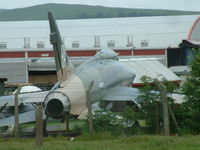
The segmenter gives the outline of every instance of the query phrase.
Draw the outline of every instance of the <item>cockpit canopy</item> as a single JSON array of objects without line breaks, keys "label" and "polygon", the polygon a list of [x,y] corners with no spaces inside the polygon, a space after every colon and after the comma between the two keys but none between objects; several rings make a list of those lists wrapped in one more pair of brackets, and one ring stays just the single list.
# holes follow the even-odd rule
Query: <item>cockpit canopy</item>
[{"label": "cockpit canopy", "polygon": [[109,49],[104,49],[100,51],[92,58],[95,60],[110,59],[115,60],[119,60],[118,56],[117,55],[113,50]]}]

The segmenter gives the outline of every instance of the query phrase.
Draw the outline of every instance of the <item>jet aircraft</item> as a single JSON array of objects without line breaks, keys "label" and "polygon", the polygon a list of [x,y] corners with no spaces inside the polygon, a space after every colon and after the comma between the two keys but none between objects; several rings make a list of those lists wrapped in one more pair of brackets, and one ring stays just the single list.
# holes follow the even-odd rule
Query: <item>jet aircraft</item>
[{"label": "jet aircraft", "polygon": [[[135,100],[138,95],[138,90],[131,87],[133,81],[135,77],[135,73],[130,70],[126,65],[120,62],[117,55],[113,50],[109,49],[104,49],[96,53],[96,55],[85,63],[74,69],[71,67],[62,38],[52,12],[48,12],[48,16],[50,28],[50,41],[53,47],[55,58],[57,75],[58,81],[53,87],[50,91],[35,92],[31,93],[19,94],[19,105],[25,104],[29,104],[42,103],[44,107],[45,113],[48,116],[58,119],[63,119],[65,116],[70,115],[79,116],[87,110],[87,101],[90,101],[92,104],[101,100],[104,101],[134,101],[136,104]],[[30,111],[24,112],[19,115],[19,122],[22,123],[35,121],[35,109]],[[14,107],[14,95],[0,97],[0,107]],[[14,116],[10,116],[2,119],[0,119],[0,126],[14,125]],[[87,91],[91,82],[94,83],[89,92]],[[44,114],[44,118],[46,117]]]}]

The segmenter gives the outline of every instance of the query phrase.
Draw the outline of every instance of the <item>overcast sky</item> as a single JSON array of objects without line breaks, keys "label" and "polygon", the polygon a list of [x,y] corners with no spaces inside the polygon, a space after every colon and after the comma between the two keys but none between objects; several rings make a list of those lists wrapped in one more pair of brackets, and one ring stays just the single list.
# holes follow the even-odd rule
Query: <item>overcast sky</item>
[{"label": "overcast sky", "polygon": [[57,3],[74,4],[78,4],[97,5],[106,6],[117,7],[136,8],[140,8],[159,9],[166,9],[179,10],[183,10],[200,11],[200,0],[0,0],[0,8],[8,9],[25,7],[30,6],[41,4],[50,3]]}]

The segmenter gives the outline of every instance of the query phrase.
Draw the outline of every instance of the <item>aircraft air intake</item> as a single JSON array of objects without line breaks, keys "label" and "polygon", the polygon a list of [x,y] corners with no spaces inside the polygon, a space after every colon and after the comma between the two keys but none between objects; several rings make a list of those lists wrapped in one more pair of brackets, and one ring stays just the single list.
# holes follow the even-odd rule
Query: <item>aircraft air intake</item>
[{"label": "aircraft air intake", "polygon": [[53,118],[60,119],[58,118],[62,118],[68,114],[69,114],[70,108],[71,104],[70,106],[70,101],[69,99],[64,93],[55,91],[50,93],[49,93],[45,99],[44,103],[45,111],[47,115]]}]

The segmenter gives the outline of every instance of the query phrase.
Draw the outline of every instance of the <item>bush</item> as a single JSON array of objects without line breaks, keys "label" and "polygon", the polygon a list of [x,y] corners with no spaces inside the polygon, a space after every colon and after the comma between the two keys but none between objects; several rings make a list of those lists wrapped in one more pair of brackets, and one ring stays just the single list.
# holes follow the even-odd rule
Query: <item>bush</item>
[{"label": "bush", "polygon": [[97,132],[109,132],[113,135],[118,135],[122,133],[123,129],[121,123],[122,117],[117,114],[113,112],[111,112],[107,110],[98,110],[100,111],[95,111],[93,118],[94,131],[95,130]]},{"label": "bush", "polygon": [[[142,80],[144,85],[141,89],[140,87],[140,94],[137,99],[137,102],[138,100],[140,106],[140,110],[137,115],[138,116],[137,118],[141,120],[144,120],[145,123],[144,128],[144,132],[147,134],[163,134],[163,109],[161,97],[161,93],[155,84],[153,84],[154,80],[148,77],[144,76],[141,80]],[[182,118],[177,114],[179,114],[179,110],[176,109],[176,104],[175,106],[174,101],[172,98],[168,97],[168,102],[171,107],[176,119],[178,118]],[[162,81],[162,82],[166,87],[166,89],[168,93],[172,93],[176,87],[174,84],[169,82],[165,80]],[[174,122],[173,121],[170,117],[171,117],[170,113],[169,112],[170,129],[170,133],[173,134],[178,132]]]},{"label": "bush", "polygon": [[184,116],[181,125],[189,131],[194,134],[199,134],[200,132],[200,66],[200,54],[199,52],[194,50],[194,57],[192,62],[190,66],[191,70],[191,72],[183,86],[183,91],[186,96],[186,102],[182,104],[182,111]]},{"label": "bush", "polygon": [[[99,110],[94,112],[93,119],[93,124],[94,130],[97,134],[100,133],[109,133],[113,136],[126,135],[132,135],[137,133],[138,126],[138,122],[136,121],[135,114],[134,110],[131,108],[126,108],[123,112],[119,113],[112,112],[107,110]],[[87,119],[83,128],[88,130],[88,122]]]}]

